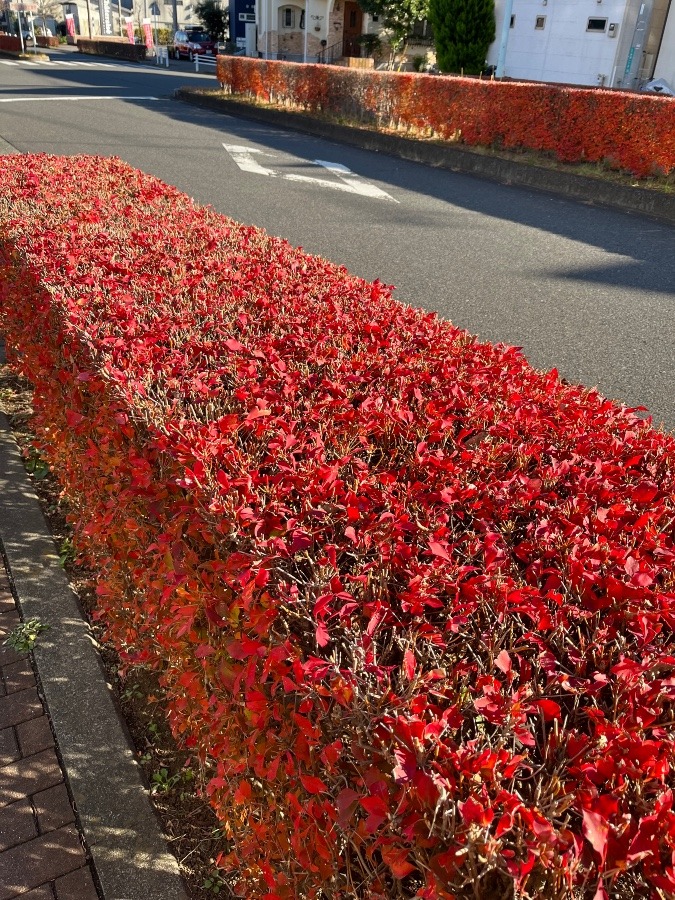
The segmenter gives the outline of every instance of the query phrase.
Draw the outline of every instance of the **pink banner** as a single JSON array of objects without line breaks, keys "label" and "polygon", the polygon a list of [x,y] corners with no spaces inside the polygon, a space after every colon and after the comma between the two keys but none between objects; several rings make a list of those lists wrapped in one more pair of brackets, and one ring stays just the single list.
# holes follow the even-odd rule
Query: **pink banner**
[{"label": "pink banner", "polygon": [[125,17],[125,21],[127,34],[128,39],[131,44],[135,44],[135,40],[134,23],[132,17]]},{"label": "pink banner", "polygon": [[66,14],[65,17],[66,26],[67,34],[72,37],[76,37],[75,23],[73,14]]},{"label": "pink banner", "polygon": [[152,30],[151,20],[146,18],[147,19],[143,19],[142,25],[144,36],[146,46],[148,50],[152,50],[154,48],[154,44]]}]

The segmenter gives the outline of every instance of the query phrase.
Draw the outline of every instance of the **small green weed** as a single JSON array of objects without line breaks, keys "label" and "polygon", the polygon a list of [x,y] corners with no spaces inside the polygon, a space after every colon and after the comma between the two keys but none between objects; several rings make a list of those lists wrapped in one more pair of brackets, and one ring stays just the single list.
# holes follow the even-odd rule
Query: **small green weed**
[{"label": "small green weed", "polygon": [[17,653],[24,653],[32,651],[34,647],[39,634],[49,629],[49,626],[41,622],[36,616],[18,625],[12,630],[2,644],[9,646]]},{"label": "small green weed", "polygon": [[225,883],[215,868],[205,878],[203,884],[203,888],[218,895],[225,886]]},{"label": "small green weed", "polygon": [[143,693],[137,683],[127,685],[121,693],[121,699],[126,702],[137,701],[143,699]]},{"label": "small green weed", "polygon": [[49,473],[49,467],[42,457],[38,450],[33,447],[24,452],[24,464],[27,472],[33,476],[38,481],[44,479]]},{"label": "small green weed", "polygon": [[170,775],[168,769],[162,767],[152,775],[150,788],[150,792],[154,794],[167,792],[173,789],[181,780],[181,774]]},{"label": "small green weed", "polygon": [[62,568],[72,564],[75,559],[75,549],[70,538],[66,537],[63,541],[60,548],[59,555],[60,564]]}]

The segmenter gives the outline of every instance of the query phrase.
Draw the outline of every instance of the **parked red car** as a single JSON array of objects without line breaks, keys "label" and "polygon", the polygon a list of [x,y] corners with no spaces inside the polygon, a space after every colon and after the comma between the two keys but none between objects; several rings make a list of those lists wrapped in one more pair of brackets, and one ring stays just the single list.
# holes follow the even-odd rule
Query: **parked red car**
[{"label": "parked red car", "polygon": [[178,30],[174,36],[174,58],[179,59],[183,56],[187,57],[192,61],[197,55],[215,55],[215,41],[206,32],[196,29]]}]

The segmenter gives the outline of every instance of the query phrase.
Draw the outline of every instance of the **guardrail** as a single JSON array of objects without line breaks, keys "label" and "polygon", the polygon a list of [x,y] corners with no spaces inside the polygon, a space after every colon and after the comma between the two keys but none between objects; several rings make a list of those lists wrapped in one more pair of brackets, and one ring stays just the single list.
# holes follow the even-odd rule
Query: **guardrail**
[{"label": "guardrail", "polygon": [[217,62],[217,56],[210,57],[199,55],[195,55],[195,72],[200,72],[200,66],[204,69],[212,70],[215,71]]},{"label": "guardrail", "polygon": [[169,52],[167,46],[155,46],[155,65],[165,65],[168,69],[169,65]]}]

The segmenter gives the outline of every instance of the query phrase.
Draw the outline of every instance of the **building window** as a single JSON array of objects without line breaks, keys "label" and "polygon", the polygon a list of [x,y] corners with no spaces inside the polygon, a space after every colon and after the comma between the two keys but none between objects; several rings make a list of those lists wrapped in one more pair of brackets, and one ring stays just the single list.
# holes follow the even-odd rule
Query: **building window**
[{"label": "building window", "polygon": [[545,27],[546,16],[537,16],[535,23],[535,30],[543,30]]},{"label": "building window", "polygon": [[282,10],[282,23],[284,28],[294,28],[294,13],[293,8],[287,7]]},{"label": "building window", "polygon": [[514,28],[515,26],[516,17],[515,14],[510,16],[510,28]]},{"label": "building window", "polygon": [[607,24],[607,18],[589,18],[587,25],[587,31],[601,32],[605,32]]}]

